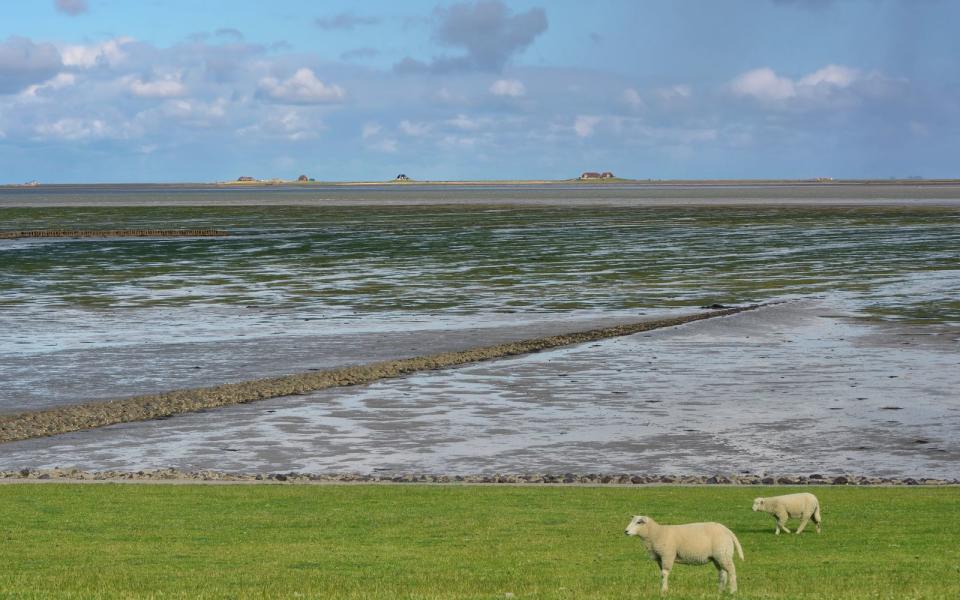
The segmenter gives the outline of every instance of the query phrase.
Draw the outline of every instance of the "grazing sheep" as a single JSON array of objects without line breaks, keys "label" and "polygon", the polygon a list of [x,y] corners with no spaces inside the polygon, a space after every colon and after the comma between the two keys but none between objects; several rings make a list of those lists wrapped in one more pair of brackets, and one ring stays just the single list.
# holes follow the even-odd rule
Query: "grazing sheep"
[{"label": "grazing sheep", "polygon": [[737,589],[736,572],[733,560],[735,549],[742,561],[744,557],[738,538],[726,527],[718,523],[697,523],[678,525],[660,525],[648,516],[635,516],[624,531],[627,536],[638,536],[643,539],[651,556],[660,565],[661,575],[661,593],[667,593],[669,574],[674,562],[700,565],[712,561],[718,570],[719,590],[722,593],[729,579],[729,591],[734,594]]},{"label": "grazing sheep", "polygon": [[772,514],[777,521],[775,533],[779,536],[781,529],[789,535],[790,531],[786,525],[788,518],[800,518],[801,521],[796,531],[797,534],[801,534],[811,517],[815,523],[817,534],[821,532],[821,516],[818,498],[810,493],[797,493],[766,498],[755,498],[753,505],[753,511],[760,511]]}]

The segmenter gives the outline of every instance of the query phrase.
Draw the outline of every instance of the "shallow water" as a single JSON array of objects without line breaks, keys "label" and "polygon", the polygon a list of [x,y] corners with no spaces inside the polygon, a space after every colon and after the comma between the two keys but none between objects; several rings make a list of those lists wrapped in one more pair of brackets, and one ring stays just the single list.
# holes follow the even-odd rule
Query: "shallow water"
[{"label": "shallow water", "polygon": [[603,472],[707,474],[744,472],[785,474],[854,473],[881,476],[954,478],[960,476],[960,330],[897,326],[882,329],[825,314],[824,307],[808,303],[784,305],[724,318],[494,362],[217,410],[4,445],[0,469],[74,467],[91,470],[164,468],[225,470],[242,472],[521,473]]},{"label": "shallow water", "polygon": [[[482,205],[484,189],[423,191],[429,198],[470,199],[471,205],[379,205],[377,199],[398,197],[354,190],[352,206],[97,206],[0,208],[0,229],[77,228],[223,228],[233,233],[229,238],[158,239],[0,240],[0,382],[0,411],[4,412],[287,373],[376,357],[391,358],[428,353],[458,337],[456,347],[491,338],[482,332],[516,330],[512,335],[574,329],[596,320],[621,321],[694,309],[701,305],[818,297],[840,310],[877,320],[938,325],[960,323],[960,206],[692,206],[568,205],[561,199],[545,206]],[[90,198],[136,204],[129,191],[94,191],[68,200],[91,204]],[[304,194],[303,190],[242,190],[240,195],[269,202]],[[509,193],[567,195],[581,203],[584,191],[516,189]],[[165,197],[200,202],[196,191],[164,191]],[[397,201],[415,202],[417,190],[404,190]],[[157,202],[160,192],[147,191],[140,200]],[[232,196],[219,191],[206,194],[214,200]]]}]

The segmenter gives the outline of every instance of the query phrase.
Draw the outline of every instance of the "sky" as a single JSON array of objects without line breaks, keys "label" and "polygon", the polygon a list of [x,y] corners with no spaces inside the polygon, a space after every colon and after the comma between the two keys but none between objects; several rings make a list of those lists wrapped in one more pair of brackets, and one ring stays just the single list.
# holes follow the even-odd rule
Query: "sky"
[{"label": "sky", "polygon": [[403,173],[420,180],[509,179],[565,179],[589,170],[642,179],[960,177],[960,3],[949,0],[471,0],[463,1],[154,0],[38,0],[3,3],[0,20],[0,183],[219,181],[245,176],[291,179],[303,174],[321,181],[386,180]]}]

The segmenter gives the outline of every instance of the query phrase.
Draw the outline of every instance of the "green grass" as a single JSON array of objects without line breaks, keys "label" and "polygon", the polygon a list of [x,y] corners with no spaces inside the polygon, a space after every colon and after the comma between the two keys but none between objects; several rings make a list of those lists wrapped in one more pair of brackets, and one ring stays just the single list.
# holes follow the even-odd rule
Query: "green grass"
[{"label": "green grass", "polygon": [[[0,485],[0,598],[194,597],[429,598],[516,598],[658,598],[658,571],[637,539],[624,537],[623,530],[633,513],[650,514],[664,524],[715,519],[738,533],[747,561],[737,561],[741,598],[960,598],[960,551],[956,533],[960,524],[960,488],[815,488],[823,507],[824,533],[774,537],[772,517],[749,511],[753,496],[783,493],[781,489],[749,487],[640,487],[306,486]],[[715,598],[715,568],[677,565],[671,576],[671,598]]]}]

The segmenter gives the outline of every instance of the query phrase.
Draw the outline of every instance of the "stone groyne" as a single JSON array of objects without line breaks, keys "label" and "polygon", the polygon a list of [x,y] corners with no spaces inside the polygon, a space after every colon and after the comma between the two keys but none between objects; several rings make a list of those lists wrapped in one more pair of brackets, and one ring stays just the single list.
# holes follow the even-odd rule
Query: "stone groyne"
[{"label": "stone groyne", "polygon": [[755,310],[767,305],[747,305],[695,313],[684,316],[644,321],[609,327],[444,353],[241,382],[58,407],[51,409],[0,416],[0,443],[48,436],[122,423],[156,419],[179,414],[285,396],[298,395],[329,388],[364,384],[414,373],[479,362],[627,335]]},{"label": "stone groyne", "polygon": [[123,230],[38,230],[0,231],[0,239],[39,238],[90,238],[155,237],[220,237],[229,235],[227,231],[212,229],[125,229]]}]

